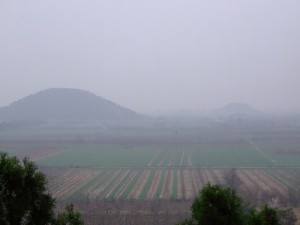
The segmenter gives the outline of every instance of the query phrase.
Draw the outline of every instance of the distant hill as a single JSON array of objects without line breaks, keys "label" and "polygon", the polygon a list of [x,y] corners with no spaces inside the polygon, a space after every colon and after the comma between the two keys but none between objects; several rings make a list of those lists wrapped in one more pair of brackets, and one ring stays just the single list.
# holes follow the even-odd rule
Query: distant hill
[{"label": "distant hill", "polygon": [[129,120],[139,118],[140,115],[126,108],[89,92],[76,89],[56,88],[48,89],[29,96],[15,102],[5,107],[0,107],[0,121],[5,122],[11,121],[58,120],[109,120],[113,121],[118,120]]},{"label": "distant hill", "polygon": [[250,117],[259,116],[262,114],[260,112],[248,105],[244,103],[229,103],[216,111],[216,114],[219,116],[229,117],[236,116],[252,116]]}]

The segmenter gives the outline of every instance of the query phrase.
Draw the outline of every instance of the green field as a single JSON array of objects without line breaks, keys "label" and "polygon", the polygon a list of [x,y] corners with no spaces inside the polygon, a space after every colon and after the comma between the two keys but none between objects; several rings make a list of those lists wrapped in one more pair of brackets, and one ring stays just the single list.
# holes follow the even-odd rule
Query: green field
[{"label": "green field", "polygon": [[296,198],[300,192],[300,131],[293,129],[292,131],[271,129],[237,129],[184,127],[179,129],[167,128],[128,128],[97,129],[63,129],[56,132],[51,129],[11,132],[0,132],[0,151],[7,152],[11,155],[16,155],[20,158],[27,157],[36,162],[41,169],[48,175],[51,192],[59,199],[105,199],[109,200],[120,199],[135,199],[139,200],[160,199],[193,199],[201,187],[208,182],[215,183],[224,183],[229,171],[234,169],[241,186],[239,188],[251,195],[260,192],[268,196],[276,195],[283,201],[290,201]]},{"label": "green field", "polygon": [[113,145],[80,145],[69,149],[59,154],[54,155],[38,161],[39,165],[51,167],[142,167],[146,165],[149,159],[154,155],[156,150],[149,148],[140,148],[136,147],[132,148],[126,148]]},{"label": "green field", "polygon": [[[169,147],[124,147],[116,145],[98,144],[82,144],[67,149],[57,154],[41,159],[37,161],[39,165],[49,167],[185,167],[189,166],[194,167],[270,167],[276,164],[284,166],[300,166],[300,156],[272,154],[262,148],[258,150],[253,147],[246,144],[238,146],[204,146],[182,147],[184,148],[176,147],[171,148]],[[12,154],[17,152],[12,150]]]}]

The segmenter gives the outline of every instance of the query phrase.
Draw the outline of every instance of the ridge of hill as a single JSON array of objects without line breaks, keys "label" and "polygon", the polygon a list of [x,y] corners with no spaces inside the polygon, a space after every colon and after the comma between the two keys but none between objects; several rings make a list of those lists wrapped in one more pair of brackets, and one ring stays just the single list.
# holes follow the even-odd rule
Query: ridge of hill
[{"label": "ridge of hill", "polygon": [[230,103],[217,110],[217,113],[223,116],[257,116],[261,115],[261,113],[247,104],[245,103]]},{"label": "ridge of hill", "polygon": [[114,120],[128,120],[140,118],[141,115],[131,110],[96,95],[90,92],[77,89],[59,88],[51,88],[36,93],[14,102],[7,106],[0,108],[0,121],[4,122],[15,121],[40,120]]}]

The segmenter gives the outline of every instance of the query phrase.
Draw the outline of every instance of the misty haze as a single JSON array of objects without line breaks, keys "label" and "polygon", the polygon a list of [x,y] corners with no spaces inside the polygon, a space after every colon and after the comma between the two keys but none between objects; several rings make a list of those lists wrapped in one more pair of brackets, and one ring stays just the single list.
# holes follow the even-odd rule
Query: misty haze
[{"label": "misty haze", "polygon": [[[300,1],[281,1],[188,1],[72,1],[2,0],[0,7],[0,151],[21,159],[29,157],[47,177],[49,193],[57,200],[55,211],[70,203],[80,212],[85,224],[132,224],[167,225],[176,224],[191,216],[190,205],[207,183],[228,187],[240,196],[248,207],[259,208],[266,204],[278,209],[282,224],[300,224],[283,222],[286,215],[283,211],[290,208],[296,217],[300,218],[300,31]],[[6,171],[0,171],[0,180],[3,185],[2,175]],[[3,209],[0,203],[0,216]]]}]

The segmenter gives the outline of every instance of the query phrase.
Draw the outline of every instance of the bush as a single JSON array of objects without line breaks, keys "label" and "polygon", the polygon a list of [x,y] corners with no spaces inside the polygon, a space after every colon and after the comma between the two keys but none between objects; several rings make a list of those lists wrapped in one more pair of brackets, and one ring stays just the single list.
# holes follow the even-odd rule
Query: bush
[{"label": "bush", "polygon": [[283,211],[265,205],[258,210],[254,208],[246,209],[241,198],[231,189],[218,185],[207,184],[199,193],[199,195],[193,202],[191,208],[192,215],[190,219],[186,219],[177,225],[280,225],[278,224],[287,225],[292,225],[296,223],[295,216],[291,210]]},{"label": "bush", "polygon": [[228,188],[223,187],[218,185],[214,185],[208,184],[202,189],[198,197],[194,201],[191,208],[192,210],[192,219],[199,224],[214,225],[227,225],[225,224],[238,225],[243,224],[244,218],[243,212],[242,201],[240,197],[236,195],[234,191]]}]

